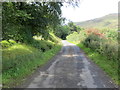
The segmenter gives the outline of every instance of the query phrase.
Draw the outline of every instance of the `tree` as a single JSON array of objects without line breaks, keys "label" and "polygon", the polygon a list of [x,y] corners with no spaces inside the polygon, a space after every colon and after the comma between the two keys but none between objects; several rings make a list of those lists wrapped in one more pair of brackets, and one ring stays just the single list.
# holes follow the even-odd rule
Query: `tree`
[{"label": "tree", "polygon": [[[3,5],[3,11],[2,15],[3,19],[3,39],[13,39],[17,41],[24,42],[29,42],[34,38],[32,38],[33,36],[38,34],[43,36],[44,39],[48,39],[49,35],[49,32],[52,30],[47,27],[51,27],[54,30],[60,25],[63,20],[63,18],[61,16],[61,8],[63,5],[63,3],[59,2],[29,2],[31,3],[23,2],[4,2]],[[76,4],[71,2],[71,3],[68,4],[72,4],[74,5]]]},{"label": "tree", "polygon": [[77,32],[77,26],[75,26],[73,22],[69,22],[68,25],[70,27],[70,31],[72,32],[76,31],[74,32]]},{"label": "tree", "polygon": [[45,38],[48,32],[47,26],[55,27],[56,26],[61,23],[61,11],[60,7],[62,6],[62,3],[56,2],[58,3],[48,2],[50,3],[44,2],[43,3],[37,2],[28,3],[24,2],[6,2],[4,3],[3,4],[3,39],[11,39],[23,41],[24,40],[28,38],[26,37],[30,37],[33,38],[31,37],[38,34],[36,33],[41,33]]},{"label": "tree", "polygon": [[55,35],[59,37],[60,38],[64,39],[65,40],[67,35],[71,34],[70,33],[70,30],[68,26],[69,25],[64,25],[62,26],[58,26],[58,27],[55,32]]}]

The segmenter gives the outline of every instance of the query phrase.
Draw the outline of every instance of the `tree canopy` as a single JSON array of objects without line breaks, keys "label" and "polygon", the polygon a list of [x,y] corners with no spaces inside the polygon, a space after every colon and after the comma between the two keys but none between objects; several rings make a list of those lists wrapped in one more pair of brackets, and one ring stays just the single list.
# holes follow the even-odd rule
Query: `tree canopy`
[{"label": "tree canopy", "polygon": [[44,3],[36,2],[27,3],[25,2],[4,2],[3,5],[3,11],[2,15],[3,19],[2,21],[3,23],[3,39],[7,39],[11,38],[11,39],[23,41],[25,38],[26,40],[35,35],[40,34],[45,37],[46,39],[49,31],[48,27],[50,27],[54,28],[59,24],[60,24],[62,19],[61,14],[61,9],[62,3],[58,2],[54,3],[55,2],[42,2]]},{"label": "tree canopy", "polygon": [[[63,5],[63,3],[61,2],[29,2],[5,2],[1,5],[3,5],[2,16],[2,29],[3,33],[2,36],[3,41],[4,39],[8,40],[9,39],[13,39],[17,41],[24,42],[29,42],[31,41],[33,36],[36,35],[43,35],[41,36],[45,39],[48,39],[49,35],[50,30],[55,31],[57,27],[57,30],[61,30],[58,28],[64,20],[64,18],[62,18],[62,13],[61,8]],[[67,4],[75,6],[77,4],[74,2],[72,2]],[[66,32],[65,30],[64,32]]]}]

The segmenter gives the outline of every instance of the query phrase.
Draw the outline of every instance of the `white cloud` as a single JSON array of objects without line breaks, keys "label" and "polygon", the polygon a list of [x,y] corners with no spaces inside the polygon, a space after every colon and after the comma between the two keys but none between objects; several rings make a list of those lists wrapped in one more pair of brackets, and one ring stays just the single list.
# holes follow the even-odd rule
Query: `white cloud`
[{"label": "white cloud", "polygon": [[88,20],[96,18],[112,13],[118,13],[118,3],[120,0],[82,0],[82,1],[79,8],[75,8],[75,9],[71,7],[65,8],[67,7],[62,7],[63,17],[66,17],[67,19],[71,19],[70,20],[75,22]]}]

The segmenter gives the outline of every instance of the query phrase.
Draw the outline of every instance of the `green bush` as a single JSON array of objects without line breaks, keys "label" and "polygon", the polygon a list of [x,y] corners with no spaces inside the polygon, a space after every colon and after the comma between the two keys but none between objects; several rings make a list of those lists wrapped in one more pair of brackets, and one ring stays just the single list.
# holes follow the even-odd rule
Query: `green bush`
[{"label": "green bush", "polygon": [[60,50],[61,46],[58,45],[49,50],[48,50],[45,52],[43,52],[36,48],[29,45],[21,44],[14,44],[16,45],[12,45],[12,46],[2,50],[2,78],[3,87],[12,87],[16,85],[17,85],[22,82],[25,77],[30,75],[32,73],[39,67],[43,65],[49,60]]},{"label": "green bush", "polygon": [[46,42],[49,49],[53,48],[55,44],[49,41]]},{"label": "green bush", "polygon": [[49,50],[48,43],[48,42],[41,40],[40,42],[39,40],[41,50],[44,52],[48,50]]},{"label": "green bush", "polygon": [[90,34],[83,42],[85,46],[89,47],[94,50],[101,48],[100,47],[100,43],[101,39],[96,35],[92,34]]},{"label": "green bush", "polygon": [[10,40],[6,41],[8,40],[4,40],[0,42],[2,47],[5,48],[7,48],[17,43],[13,40]]},{"label": "green bush", "polygon": [[118,67],[118,62],[115,62],[115,60],[110,60],[106,58],[106,55],[102,55],[98,53],[97,52],[92,50],[92,49],[86,47],[84,44],[80,43],[76,45],[78,46],[82,49],[84,50],[84,51],[91,60],[92,60],[104,70],[112,79],[113,80],[117,83],[115,84],[119,84],[120,86],[120,80],[119,78],[118,80],[119,76],[118,72],[120,72],[120,69]]},{"label": "green bush", "polygon": [[[29,46],[17,44],[15,45],[14,45],[6,49],[3,49],[2,54],[3,55],[2,60],[3,58],[2,63],[2,67],[3,65],[2,70],[3,72],[9,69],[10,69],[14,68],[18,66],[22,63],[26,62],[33,59],[35,56],[35,52],[38,52],[35,50],[36,49]],[[23,62],[23,57],[25,59],[26,58],[25,62],[24,60]],[[27,59],[28,58],[30,59]]]},{"label": "green bush", "polygon": [[106,57],[110,60],[117,60],[118,55],[117,57],[118,53],[118,46],[117,41],[113,40],[109,40],[104,38],[100,38],[99,36],[92,34],[88,36],[83,42],[85,46],[91,48],[93,50],[98,52],[103,55],[108,56]]},{"label": "green bush", "polygon": [[109,42],[109,41],[104,42],[106,41],[102,42],[100,51],[99,52],[104,55],[107,56],[108,59],[111,60],[117,60],[118,58],[118,46],[117,42],[113,41]]},{"label": "green bush", "polygon": [[[118,61],[118,46],[117,39],[114,39],[118,37],[116,33],[117,32],[113,30],[101,31],[105,33],[104,34],[99,31],[97,33],[97,31],[95,32],[94,30],[90,30],[92,31],[89,31],[89,34],[85,34],[85,31],[80,31],[80,33],[78,33],[74,32],[74,33],[69,35],[68,37],[67,35],[67,39],[68,41],[77,42],[75,43],[79,42],[83,43],[86,47],[90,48],[95,51],[99,52],[99,54],[101,54],[107,57],[109,61],[110,60]],[[114,32],[113,34],[112,36],[112,32]]]},{"label": "green bush", "polygon": [[68,42],[69,41],[73,41],[76,42],[80,40],[79,34],[77,32],[74,32],[68,36],[67,37]]},{"label": "green bush", "polygon": [[[83,49],[88,56],[90,58],[108,73],[112,78],[114,80],[118,83],[120,84],[119,82],[120,80],[118,82],[118,77],[117,73],[120,72],[120,70],[118,68],[118,63],[120,59],[119,60],[118,53],[118,47],[120,47],[120,45],[119,45],[117,40],[118,34],[117,36],[117,31],[113,30],[98,30],[91,29],[87,31],[80,31],[79,35],[76,33],[70,34],[67,38],[67,40],[72,42],[77,43],[80,48]],[[83,32],[86,32],[86,34],[84,33],[83,35]]]},{"label": "green bush", "polygon": [[71,34],[67,36],[67,40],[70,41],[75,42],[79,42],[83,41],[86,37],[86,34],[83,29],[82,31],[81,29],[80,33],[76,32],[74,32]]},{"label": "green bush", "polygon": [[4,40],[0,42],[2,47],[5,48],[9,47],[10,46],[12,45],[6,40]]},{"label": "green bush", "polygon": [[31,45],[36,48],[42,51],[43,52],[44,52],[54,47],[54,44],[51,42],[43,40],[34,40],[32,44]]},{"label": "green bush", "polygon": [[60,43],[61,39],[57,37],[52,33],[50,33],[49,40],[55,43],[56,44],[61,44],[61,41]]},{"label": "green bush", "polygon": [[17,44],[16,43],[16,41],[10,39],[9,42],[11,45]]},{"label": "green bush", "polygon": [[[17,43],[13,40],[9,40],[7,41],[5,40],[0,44],[5,43],[4,47],[8,47],[6,48],[4,48],[0,51],[2,51],[2,79],[3,87],[12,87],[22,82],[24,78],[28,75],[29,75],[35,70],[42,65],[43,65],[49,60],[60,50],[61,46],[61,45],[58,44],[49,40],[32,39],[30,43]],[[60,39],[58,38],[54,36],[54,38],[57,38],[56,40],[58,41]]]}]

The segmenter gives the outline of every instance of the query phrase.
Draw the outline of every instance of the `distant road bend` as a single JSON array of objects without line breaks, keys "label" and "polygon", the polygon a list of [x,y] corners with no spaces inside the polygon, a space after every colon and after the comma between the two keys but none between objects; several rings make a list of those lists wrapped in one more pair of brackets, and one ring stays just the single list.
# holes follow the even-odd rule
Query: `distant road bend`
[{"label": "distant road bend", "polygon": [[42,67],[42,69],[37,70],[36,74],[31,77],[22,87],[31,88],[115,88],[117,87],[112,81],[99,67],[86,57],[84,53],[80,50],[80,48],[75,45],[68,42],[64,40],[62,41],[63,45],[63,46],[59,54],[54,57],[49,63]]}]

